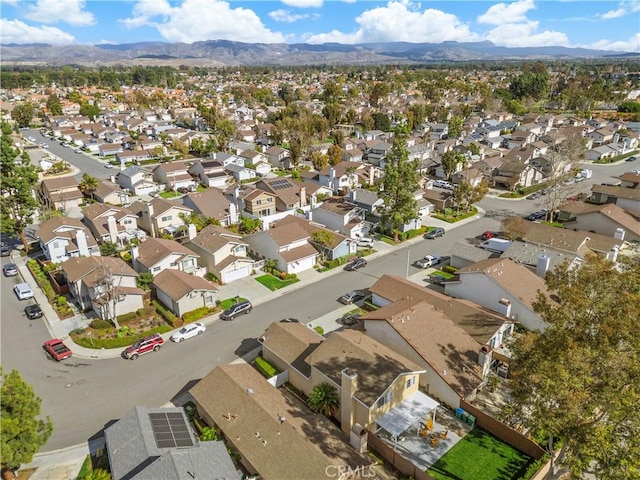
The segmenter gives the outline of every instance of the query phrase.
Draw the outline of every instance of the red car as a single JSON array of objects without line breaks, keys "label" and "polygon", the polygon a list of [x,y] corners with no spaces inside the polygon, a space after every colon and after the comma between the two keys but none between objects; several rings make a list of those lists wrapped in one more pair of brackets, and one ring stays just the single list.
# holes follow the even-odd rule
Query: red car
[{"label": "red car", "polygon": [[127,359],[136,360],[141,355],[154,351],[158,351],[164,342],[163,338],[158,334],[156,333],[140,340],[123,351],[123,357]]},{"label": "red car", "polygon": [[495,233],[491,231],[485,231],[482,235],[482,239],[485,240],[487,240],[495,237]]},{"label": "red car", "polygon": [[43,348],[51,358],[57,361],[61,361],[66,359],[72,356],[72,351],[59,339],[52,339],[45,342],[44,341]]}]

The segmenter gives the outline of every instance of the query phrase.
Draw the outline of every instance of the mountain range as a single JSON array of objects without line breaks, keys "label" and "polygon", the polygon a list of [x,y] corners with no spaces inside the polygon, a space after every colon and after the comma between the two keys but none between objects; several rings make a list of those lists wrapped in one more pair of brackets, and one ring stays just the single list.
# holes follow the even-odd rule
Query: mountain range
[{"label": "mountain range", "polygon": [[382,64],[413,64],[446,62],[531,60],[536,59],[547,60],[638,57],[640,53],[618,52],[556,46],[536,47],[500,47],[488,41],[478,42],[409,43],[405,42],[350,44],[329,43],[321,44],[281,44],[247,43],[219,40],[211,40],[191,43],[144,42],[127,44],[74,45],[56,46],[45,44],[6,44],[0,46],[0,54],[4,64],[18,63],[59,65],[136,64],[220,66],[245,65],[299,65],[330,64],[359,65]]}]

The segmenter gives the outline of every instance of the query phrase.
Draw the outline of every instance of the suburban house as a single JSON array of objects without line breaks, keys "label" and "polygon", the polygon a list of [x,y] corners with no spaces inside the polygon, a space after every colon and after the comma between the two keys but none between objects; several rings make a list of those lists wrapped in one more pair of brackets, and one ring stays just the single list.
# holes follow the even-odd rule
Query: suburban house
[{"label": "suburban house", "polygon": [[96,189],[91,195],[92,198],[99,202],[114,205],[124,205],[129,203],[129,193],[123,190],[113,182],[109,180],[103,180],[98,182],[98,185]]},{"label": "suburban house", "polygon": [[281,169],[286,169],[290,167],[290,152],[280,147],[275,146],[271,146],[264,152],[267,157],[268,161],[273,167]]},{"label": "suburban house", "polygon": [[189,166],[184,162],[172,162],[158,165],[153,170],[153,177],[156,182],[164,185],[169,190],[176,190],[179,188],[196,188],[196,183],[188,170]]},{"label": "suburban house", "polygon": [[225,171],[231,174],[234,179],[239,182],[248,182],[256,179],[258,176],[255,170],[240,165],[230,164],[225,167]]},{"label": "suburban house", "polygon": [[235,467],[223,441],[197,441],[193,433],[192,428],[183,408],[152,408],[139,406],[132,409],[122,418],[105,429],[104,436],[112,480],[128,480],[161,479],[165,480],[208,479],[240,480],[243,476]]},{"label": "suburban house", "polygon": [[230,179],[230,176],[225,172],[225,168],[222,162],[217,160],[205,160],[201,159],[196,161],[188,167],[188,171],[193,177],[198,179],[199,183],[207,187],[213,187],[224,188]]},{"label": "suburban house", "polygon": [[77,208],[83,201],[83,195],[79,188],[79,181],[72,176],[43,179],[39,187],[39,198],[45,207],[54,210],[58,210],[66,213],[72,208]]},{"label": "suburban house", "polygon": [[370,190],[359,188],[355,188],[349,192],[348,198],[350,202],[364,210],[368,214],[378,214],[377,209],[384,205],[384,200],[379,197],[378,193]]},{"label": "suburban house", "polygon": [[[324,416],[313,413],[297,398],[283,393],[272,385],[249,364],[229,364],[216,367],[188,391],[195,401],[200,417],[210,425],[218,428],[235,451],[239,452],[241,465],[251,474],[266,480],[291,480],[325,478],[328,472],[336,472],[331,477],[340,480],[358,477],[358,473],[374,471],[370,457],[357,451],[349,445],[348,440],[333,423]],[[282,458],[286,451],[286,461]]]},{"label": "suburban house", "polygon": [[335,166],[327,166],[319,172],[318,180],[320,184],[329,188],[336,194],[342,191],[347,191],[360,186],[358,172],[367,168],[365,164],[358,162],[341,162]]},{"label": "suburban house", "polygon": [[121,166],[125,166],[127,162],[128,163],[136,163],[142,161],[154,159],[154,155],[150,151],[146,150],[136,150],[132,151],[130,150],[126,150],[116,154],[116,160]]},{"label": "suburban house", "polygon": [[249,254],[253,257],[272,259],[276,261],[278,270],[290,274],[298,273],[313,268],[316,263],[318,253],[309,242],[310,235],[300,226],[296,224],[287,224],[283,225],[277,225],[273,228],[244,237],[244,241],[248,244]]},{"label": "suburban house", "polygon": [[241,236],[223,228],[213,225],[208,225],[192,239],[185,243],[186,247],[199,255],[198,264],[205,267],[207,271],[213,274],[223,283],[228,283],[238,279],[248,277],[253,269],[253,260],[247,257],[247,244],[243,240]]},{"label": "suburban house", "polygon": [[194,212],[208,218],[212,218],[218,221],[221,225],[226,227],[235,224],[239,222],[239,217],[236,205],[227,199],[221,190],[214,188],[210,188],[202,192],[185,194],[182,198],[183,205],[189,208]]},{"label": "suburban house", "polygon": [[510,190],[515,190],[517,186],[527,187],[539,183],[544,177],[542,172],[530,164],[515,162],[504,162],[497,170],[492,178],[493,186],[502,186]]},{"label": "suburban house", "polygon": [[109,242],[122,247],[126,246],[134,237],[140,240],[146,240],[146,233],[137,227],[137,216],[126,208],[100,203],[94,203],[83,209],[83,213],[84,217],[82,221],[90,230],[94,238],[101,242]]},{"label": "suburban house", "polygon": [[153,193],[159,191],[159,186],[154,182],[152,172],[142,167],[135,165],[123,169],[115,175],[115,183],[124,189],[135,195],[141,195]]},{"label": "suburban house", "polygon": [[615,186],[609,185],[592,185],[592,193],[588,200],[591,203],[599,204],[610,203],[614,203],[624,209],[636,211],[640,211],[640,174],[633,174],[628,172],[618,177],[621,181],[619,185]]},{"label": "suburban house", "polygon": [[124,314],[136,311],[144,306],[144,301],[145,292],[136,286],[137,274],[121,257],[76,257],[69,260],[62,265],[62,270],[69,286],[71,296],[78,302],[80,309],[85,310],[92,309],[100,319],[111,319]]},{"label": "suburban house", "polygon": [[435,210],[443,211],[448,208],[454,208],[454,199],[452,194],[450,190],[437,189],[433,188],[431,189],[425,189],[422,193],[422,197],[434,206]]},{"label": "suburban house", "polygon": [[159,198],[155,198],[148,203],[144,203],[139,201],[135,202],[129,206],[129,210],[138,215],[138,226],[143,229],[152,237],[168,234],[175,235],[180,227],[186,225],[182,217],[187,217],[194,211],[188,207]]},{"label": "suburban house", "polygon": [[295,180],[285,177],[277,177],[269,179],[262,179],[255,184],[255,188],[269,193],[276,197],[276,210],[282,212],[306,207],[309,202],[305,187]]},{"label": "suburban house", "polygon": [[102,143],[104,144],[99,145],[98,149],[99,157],[104,158],[110,156],[115,156],[115,155],[123,152],[124,148],[122,144]]},{"label": "suburban house", "polygon": [[[309,235],[309,243],[320,253],[321,257],[331,260],[357,253],[357,243],[351,239],[339,233],[330,230],[321,225],[298,216],[294,215],[288,215],[276,223],[276,226],[282,227],[291,224],[296,224],[303,228]],[[333,241],[328,245],[319,243],[314,240],[314,233],[320,231],[330,232]]]},{"label": "suburban house", "polygon": [[276,214],[277,210],[276,206],[278,198],[276,195],[257,188],[246,188],[242,189],[238,187],[234,187],[233,192],[233,200],[237,206],[237,208],[240,212],[248,214],[251,218],[257,218],[268,217]]},{"label": "suburban house", "polygon": [[491,256],[492,252],[464,242],[455,242],[451,249],[451,255],[450,264],[451,266],[459,269],[481,261],[485,260]]},{"label": "suburban house", "polygon": [[592,232],[607,236],[615,237],[621,240],[634,241],[640,242],[640,220],[636,212],[635,216],[617,205],[612,203],[608,203],[600,205],[575,202],[568,202],[558,207],[559,212],[558,220],[562,222],[564,228]]},{"label": "suburban house", "polygon": [[213,284],[201,277],[189,274],[181,270],[169,269],[164,269],[154,276],[152,286],[156,294],[156,298],[178,317],[182,317],[186,313],[204,307],[216,307],[217,290]]},{"label": "suburban house", "polygon": [[46,258],[54,263],[62,263],[73,257],[79,257],[100,256],[100,252],[98,244],[88,228],[78,219],[62,216],[57,217],[53,217],[41,223],[35,235]]},{"label": "suburban house", "polygon": [[338,232],[351,238],[364,237],[368,236],[371,226],[371,224],[365,220],[365,211],[361,208],[351,203],[340,197],[333,197],[324,200],[322,204],[309,212],[309,220],[325,225],[329,229]]},{"label": "suburban house", "polygon": [[263,357],[282,371],[290,372],[288,382],[308,396],[319,383],[328,383],[336,388],[340,397],[340,411],[336,416],[340,421],[342,431],[348,435],[356,424],[372,432],[377,430],[377,420],[390,410],[403,402],[420,402],[421,397],[428,397],[418,390],[420,376],[426,372],[423,368],[358,330],[348,329],[331,333],[326,339],[311,337],[305,324],[276,322],[270,325],[261,338]]},{"label": "suburban house", "polygon": [[140,273],[149,272],[155,275],[166,269],[180,270],[188,274],[196,274],[198,271],[198,255],[187,247],[174,240],[150,237],[139,245],[131,244],[131,259],[134,270]]},{"label": "suburban house", "polygon": [[516,263],[508,258],[490,258],[458,270],[456,279],[445,282],[445,293],[453,297],[467,299],[522,324],[527,328],[533,330],[544,330],[547,326],[538,313],[534,312],[533,307],[538,292],[547,293],[547,288],[544,279],[532,272],[524,266]]}]

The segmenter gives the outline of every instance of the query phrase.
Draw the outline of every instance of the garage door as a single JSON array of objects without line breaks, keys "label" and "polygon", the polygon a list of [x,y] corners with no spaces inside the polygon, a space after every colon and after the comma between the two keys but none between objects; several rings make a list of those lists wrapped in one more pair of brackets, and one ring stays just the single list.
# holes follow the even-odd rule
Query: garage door
[{"label": "garage door", "polygon": [[222,282],[228,283],[238,279],[246,277],[250,275],[250,265],[247,264],[237,269],[232,270],[228,270],[223,273]]}]

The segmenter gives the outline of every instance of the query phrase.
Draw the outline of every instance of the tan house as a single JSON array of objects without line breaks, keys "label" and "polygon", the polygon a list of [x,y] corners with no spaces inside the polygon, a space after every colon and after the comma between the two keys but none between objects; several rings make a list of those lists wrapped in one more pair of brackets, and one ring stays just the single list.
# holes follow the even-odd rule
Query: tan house
[{"label": "tan house", "polygon": [[186,313],[204,307],[214,307],[216,303],[217,289],[208,281],[200,277],[194,276],[179,270],[170,269],[166,269],[154,276],[152,285],[155,291],[157,299],[178,317],[182,317]]},{"label": "tan house", "polygon": [[623,239],[629,241],[640,241],[640,219],[637,215],[633,215],[624,209],[613,203],[608,203],[603,205],[582,203],[578,202],[569,202],[560,206],[558,219],[563,222],[563,227],[567,229],[575,229],[590,232],[594,232],[599,234]]},{"label": "tan house", "polygon": [[83,195],[79,188],[79,182],[72,176],[60,177],[47,179],[43,179],[39,188],[39,196],[42,204],[47,208],[68,212],[70,208],[78,207],[83,201]]},{"label": "tan house", "polygon": [[180,227],[184,227],[185,223],[183,219],[191,214],[193,210],[185,206],[165,200],[161,198],[155,198],[148,203],[144,203],[139,201],[135,202],[129,206],[129,210],[138,216],[138,225],[153,237],[158,237],[167,234],[175,235]]},{"label": "tan house", "polygon": [[198,270],[198,254],[176,241],[171,239],[149,238],[139,245],[131,244],[131,259],[134,269],[139,273],[150,272],[156,275],[167,269],[179,270],[189,274],[196,274]]},{"label": "tan house", "polygon": [[83,209],[83,213],[84,217],[82,221],[89,229],[94,237],[100,242],[108,242],[122,246],[126,246],[134,237],[143,240],[147,237],[145,233],[137,227],[137,223],[138,217],[132,212],[126,208],[112,205],[108,205],[101,203],[94,203]]}]

